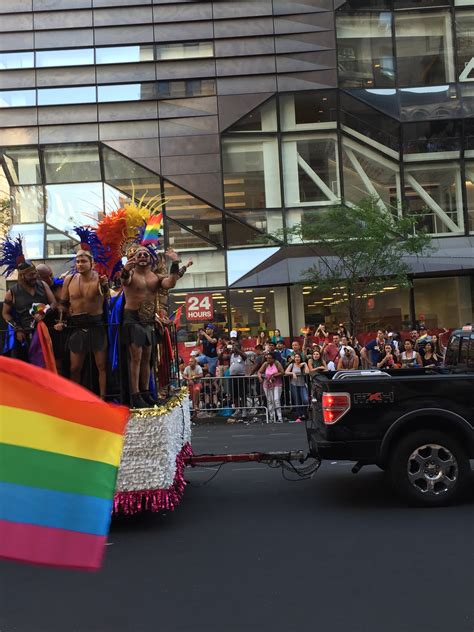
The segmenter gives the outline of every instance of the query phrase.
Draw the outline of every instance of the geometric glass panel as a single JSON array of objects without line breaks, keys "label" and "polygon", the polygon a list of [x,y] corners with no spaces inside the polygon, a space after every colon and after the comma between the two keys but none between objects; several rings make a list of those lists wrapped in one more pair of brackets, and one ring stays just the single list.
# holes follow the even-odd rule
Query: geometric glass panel
[{"label": "geometric glass panel", "polygon": [[95,145],[72,145],[67,144],[58,146],[49,146],[43,150],[46,182],[49,184],[72,182],[79,182],[96,181],[101,179],[98,147]]},{"label": "geometric glass panel", "polygon": [[164,181],[164,196],[167,202],[165,207],[166,211],[166,216],[183,224],[199,234],[217,245],[223,245],[222,212],[202,201],[176,186],[172,182]]}]

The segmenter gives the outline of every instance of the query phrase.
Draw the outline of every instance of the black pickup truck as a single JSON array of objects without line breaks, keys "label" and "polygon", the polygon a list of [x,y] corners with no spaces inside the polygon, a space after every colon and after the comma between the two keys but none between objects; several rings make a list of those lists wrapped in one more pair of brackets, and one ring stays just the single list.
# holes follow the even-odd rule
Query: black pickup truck
[{"label": "black pickup truck", "polygon": [[363,465],[375,464],[385,471],[393,487],[412,505],[437,506],[451,503],[460,498],[470,484],[471,474],[470,459],[474,459],[474,332],[471,326],[452,332],[445,355],[445,367],[436,369],[416,369],[343,371],[315,377],[312,383],[312,419],[307,426],[311,455],[326,460],[347,460],[356,462],[352,472],[357,472]]}]

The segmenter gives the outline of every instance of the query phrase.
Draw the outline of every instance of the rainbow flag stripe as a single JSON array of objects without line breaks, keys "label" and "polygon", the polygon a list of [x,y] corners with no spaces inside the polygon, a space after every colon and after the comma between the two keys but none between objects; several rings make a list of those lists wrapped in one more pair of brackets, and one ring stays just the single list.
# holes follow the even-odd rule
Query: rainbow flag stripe
[{"label": "rainbow flag stripe", "polygon": [[109,405],[78,385],[37,367],[0,356],[0,556],[39,564],[94,569],[101,566],[111,515],[117,473],[123,442],[123,435],[129,412],[127,408]]},{"label": "rainbow flag stripe", "polygon": [[163,213],[161,212],[151,216],[148,221],[145,229],[141,243],[142,245],[146,245],[154,243],[158,241],[162,234]]}]

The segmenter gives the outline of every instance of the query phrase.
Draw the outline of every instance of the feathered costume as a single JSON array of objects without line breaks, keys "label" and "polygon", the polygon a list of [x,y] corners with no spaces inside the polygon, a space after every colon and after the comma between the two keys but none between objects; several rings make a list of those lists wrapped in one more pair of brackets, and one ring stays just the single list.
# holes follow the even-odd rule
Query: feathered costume
[{"label": "feathered costume", "polygon": [[74,227],[74,231],[80,240],[80,249],[76,252],[76,256],[81,255],[89,257],[94,263],[99,274],[106,274],[109,257],[106,248],[94,229],[84,226],[82,227]]},{"label": "feathered costume", "polygon": [[[8,354],[56,373],[56,367],[50,334],[47,326],[43,320],[36,322],[32,320],[28,328],[21,328],[21,317],[22,311],[18,312],[17,302],[13,302],[13,298],[21,289],[22,285],[18,284],[11,289],[12,297],[12,303],[10,304],[12,320],[8,324],[7,331],[3,342],[2,353]],[[7,277],[11,275],[14,271],[18,271],[19,279],[27,272],[36,270],[34,264],[26,259],[23,248],[23,239],[20,235],[15,238],[7,236],[0,245],[0,265],[3,269],[1,274]],[[28,314],[33,317],[38,314],[45,315],[51,309],[49,305],[33,302]],[[35,291],[34,296],[40,291],[46,296],[42,284],[37,282],[35,286],[40,289]],[[17,338],[16,334],[18,329],[25,335],[21,343]]]},{"label": "feathered costume", "polygon": [[13,239],[7,235],[4,240],[0,245],[0,267],[4,268],[1,274],[6,277],[10,276],[16,269],[20,273],[24,272],[29,269],[34,269],[35,266],[29,261],[26,260],[23,249],[23,237],[20,235]]},{"label": "feathered costume", "polygon": [[[113,281],[118,278],[123,267],[123,258],[132,256],[137,248],[142,245],[146,247],[152,258],[154,265],[158,260],[159,238],[161,234],[162,216],[160,220],[160,231],[156,231],[156,217],[160,208],[164,205],[165,201],[159,195],[145,203],[143,195],[137,203],[133,201],[106,214],[92,231],[97,241],[101,246],[99,256],[95,255],[93,259],[100,262],[101,273],[106,275]],[[120,293],[110,299],[108,315],[109,360],[112,371],[112,380],[120,392],[122,399],[128,391],[128,370],[126,366],[129,353],[120,338],[120,331],[123,318],[124,300],[123,292]],[[153,226],[152,231],[152,239],[143,244],[144,234],[150,222]],[[156,393],[156,387],[154,383],[150,387],[152,391]],[[89,240],[92,249],[94,243]]]},{"label": "feathered costume", "polygon": [[[106,273],[112,280],[116,278],[122,269],[122,258],[130,254],[132,248],[141,245],[145,231],[149,222],[155,217],[157,212],[165,203],[160,196],[151,199],[148,203],[144,203],[144,196],[136,203],[132,202],[105,215],[95,229],[96,236],[104,246],[107,257]],[[157,258],[156,250],[159,245],[159,234],[155,240],[144,245],[149,251],[154,262]]]}]

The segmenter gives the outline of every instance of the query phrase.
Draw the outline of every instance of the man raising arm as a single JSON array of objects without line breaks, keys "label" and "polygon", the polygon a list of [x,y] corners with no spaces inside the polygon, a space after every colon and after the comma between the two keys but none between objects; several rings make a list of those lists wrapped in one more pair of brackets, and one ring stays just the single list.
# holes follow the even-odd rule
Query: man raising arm
[{"label": "man raising arm", "polygon": [[177,253],[170,249],[166,253],[172,261],[169,275],[158,275],[152,271],[152,259],[149,250],[144,246],[139,246],[125,265],[121,273],[121,277],[124,290],[125,304],[123,322],[126,342],[129,352],[129,364],[131,395],[131,407],[136,408],[142,408],[152,406],[156,403],[150,392],[151,355],[154,338],[154,324],[157,296],[160,289],[172,289],[176,284],[179,278],[179,262]]}]

